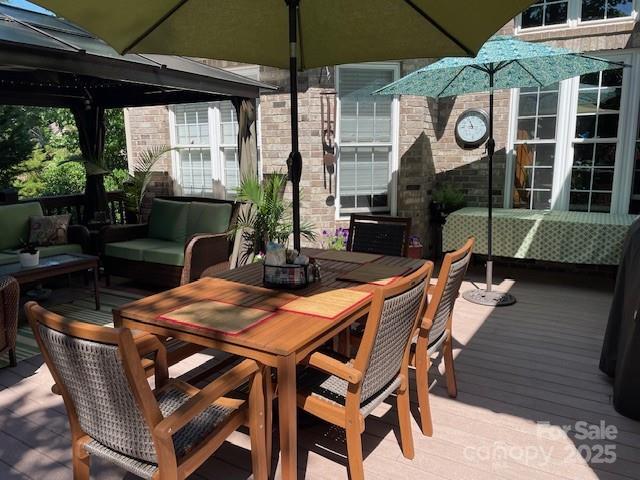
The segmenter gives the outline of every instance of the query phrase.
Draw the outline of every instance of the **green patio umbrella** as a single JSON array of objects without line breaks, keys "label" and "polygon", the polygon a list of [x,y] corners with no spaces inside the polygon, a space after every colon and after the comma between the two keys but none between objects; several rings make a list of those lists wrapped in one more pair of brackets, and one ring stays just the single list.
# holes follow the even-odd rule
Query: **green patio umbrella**
[{"label": "green patio umbrella", "polygon": [[34,2],[64,17],[100,37],[121,53],[129,52],[182,55],[265,65],[289,69],[291,73],[291,116],[292,152],[289,158],[289,172],[293,187],[294,247],[300,249],[299,220],[299,187],[302,165],[298,142],[297,70],[347,63],[409,58],[442,57],[447,55],[474,56],[488,37],[530,4],[533,0],[484,0],[480,9],[476,0],[443,1],[423,0],[138,0],[35,0]]},{"label": "green patio umbrella", "polygon": [[581,75],[624,66],[618,62],[613,62],[541,43],[525,42],[509,36],[495,36],[483,45],[475,58],[445,58],[418,70],[374,92],[381,95],[396,95],[403,94],[438,98],[485,91],[489,91],[489,128],[486,146],[489,163],[488,178],[488,212],[486,290],[479,289],[466,292],[463,296],[473,302],[488,305],[509,305],[515,302],[515,298],[507,293],[492,291],[492,214],[493,158],[495,150],[495,141],[493,137],[493,90],[500,89],[535,87],[544,87],[562,80]]}]

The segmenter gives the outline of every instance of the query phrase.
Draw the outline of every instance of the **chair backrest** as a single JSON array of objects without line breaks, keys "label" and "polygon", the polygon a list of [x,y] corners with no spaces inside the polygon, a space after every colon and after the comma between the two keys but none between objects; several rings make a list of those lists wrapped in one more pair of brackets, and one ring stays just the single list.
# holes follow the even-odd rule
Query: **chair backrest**
[{"label": "chair backrest", "polygon": [[426,292],[433,268],[432,262],[426,262],[420,269],[408,276],[376,291],[373,298],[362,341],[355,360],[354,367],[364,373],[361,388],[361,401],[366,401],[395,379],[399,374],[404,362],[408,362],[410,344],[426,305]]},{"label": "chair backrest", "polygon": [[460,249],[446,254],[443,261],[438,278],[438,282],[429,303],[425,317],[432,322],[429,331],[429,342],[431,343],[438,339],[446,329],[450,318],[463,280],[471,258],[475,240],[472,236]]},{"label": "chair backrest", "polygon": [[12,276],[4,276],[0,278],[0,352],[7,348],[13,348],[15,341],[17,326],[20,290],[18,282]]},{"label": "chair backrest", "polygon": [[386,255],[401,256],[407,256],[408,243],[411,226],[411,219],[399,217],[365,215],[359,214],[351,214],[347,250],[349,251],[371,253]]},{"label": "chair backrest", "polygon": [[73,433],[76,438],[85,434],[111,449],[131,457],[157,464],[157,456],[150,430],[163,418],[147,381],[131,333],[128,329],[111,329],[69,320],[48,311],[33,302],[29,302],[24,308],[46,363],[62,393]]}]

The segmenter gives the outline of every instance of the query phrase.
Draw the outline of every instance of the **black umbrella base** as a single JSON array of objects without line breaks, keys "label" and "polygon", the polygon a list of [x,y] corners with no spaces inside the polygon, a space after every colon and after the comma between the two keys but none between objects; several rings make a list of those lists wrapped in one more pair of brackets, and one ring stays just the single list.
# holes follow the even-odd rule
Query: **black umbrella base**
[{"label": "black umbrella base", "polygon": [[516,299],[512,294],[496,291],[488,291],[481,289],[474,289],[463,293],[462,297],[466,300],[476,304],[488,306],[508,306],[516,303]]}]

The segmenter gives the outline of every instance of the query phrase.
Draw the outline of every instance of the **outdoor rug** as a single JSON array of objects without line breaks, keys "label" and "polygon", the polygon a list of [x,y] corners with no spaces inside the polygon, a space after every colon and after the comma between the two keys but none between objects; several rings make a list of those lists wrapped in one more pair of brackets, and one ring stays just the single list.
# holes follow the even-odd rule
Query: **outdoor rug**
[{"label": "outdoor rug", "polygon": [[[55,290],[56,303],[48,302],[42,305],[54,312],[69,318],[98,325],[113,326],[112,309],[141,297],[131,293],[112,289],[102,288],[100,296],[101,310],[96,312],[93,294],[91,290],[75,288]],[[39,350],[31,329],[24,318],[21,318],[20,325],[17,332],[16,355],[18,362],[39,355]],[[0,368],[8,366],[8,356],[6,353],[0,356]]]}]

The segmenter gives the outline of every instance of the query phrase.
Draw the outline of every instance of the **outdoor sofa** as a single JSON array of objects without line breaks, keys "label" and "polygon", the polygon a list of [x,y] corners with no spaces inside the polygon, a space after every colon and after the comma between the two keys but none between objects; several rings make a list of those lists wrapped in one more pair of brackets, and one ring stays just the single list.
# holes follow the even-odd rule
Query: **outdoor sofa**
[{"label": "outdoor sofa", "polygon": [[101,258],[107,280],[113,275],[126,277],[146,284],[169,288],[198,279],[205,269],[214,265],[224,265],[228,263],[232,245],[228,238],[227,232],[236,214],[237,204],[231,201],[196,197],[158,197],[153,200],[148,223],[129,225],[112,225],[104,227],[101,231]]},{"label": "outdoor sofa", "polygon": [[[21,247],[21,243],[29,241],[30,231],[30,218],[44,215],[41,204],[37,201],[31,201],[4,205],[0,205],[0,266],[18,261],[17,253]],[[83,225],[69,225],[67,232],[67,243],[58,245],[38,246],[40,258],[44,258],[65,253],[83,253],[87,249],[89,242],[89,231]]]}]

